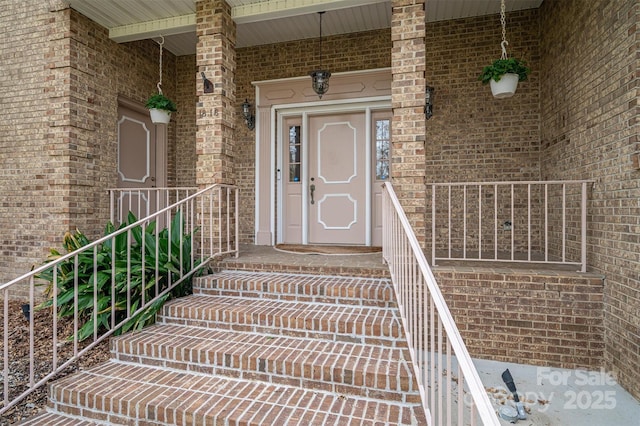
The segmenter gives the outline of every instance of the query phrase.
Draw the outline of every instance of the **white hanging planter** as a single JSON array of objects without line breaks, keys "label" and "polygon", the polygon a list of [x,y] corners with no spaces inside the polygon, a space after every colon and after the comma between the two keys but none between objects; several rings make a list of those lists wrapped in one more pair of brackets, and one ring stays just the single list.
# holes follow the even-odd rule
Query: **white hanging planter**
[{"label": "white hanging planter", "polygon": [[495,80],[491,79],[490,84],[492,93],[495,98],[507,98],[512,96],[515,94],[518,84],[519,79],[519,75],[514,73],[508,73],[501,76],[499,81],[496,82]]},{"label": "white hanging planter", "polygon": [[150,113],[151,119],[154,124],[168,124],[170,121],[171,116],[171,112],[165,110],[155,109],[149,109]]}]

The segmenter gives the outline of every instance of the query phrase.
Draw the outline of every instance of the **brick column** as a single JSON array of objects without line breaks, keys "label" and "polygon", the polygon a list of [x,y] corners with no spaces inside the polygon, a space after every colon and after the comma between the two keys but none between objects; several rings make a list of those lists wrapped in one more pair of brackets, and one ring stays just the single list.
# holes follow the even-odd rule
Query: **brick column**
[{"label": "brick column", "polygon": [[[196,58],[198,71],[195,77],[198,97],[196,112],[197,131],[196,136],[196,183],[200,188],[216,183],[235,183],[234,168],[235,88],[234,80],[236,65],[235,55],[236,27],[231,17],[231,7],[223,0],[199,0],[196,4],[197,30],[198,40]],[[214,84],[214,93],[204,93],[201,71]]]},{"label": "brick column", "polygon": [[425,219],[425,118],[424,114],[425,92],[425,21],[424,0],[392,0],[391,34],[392,42],[392,105],[393,109],[392,130],[392,183],[403,207],[420,243],[424,246],[426,240]]},{"label": "brick column", "polygon": [[46,238],[56,244],[66,230],[79,228],[92,238],[101,232],[104,225],[99,214],[99,199],[104,193],[97,176],[95,141],[98,137],[96,131],[96,119],[100,105],[95,70],[90,59],[96,54],[90,43],[77,43],[82,27],[74,17],[75,12],[69,8],[68,1],[49,1],[47,50],[45,54],[47,76],[44,80],[44,92],[48,101],[46,115],[47,131],[44,149],[46,163],[42,168],[46,172],[48,201],[46,207],[50,219],[46,226],[56,228]]}]

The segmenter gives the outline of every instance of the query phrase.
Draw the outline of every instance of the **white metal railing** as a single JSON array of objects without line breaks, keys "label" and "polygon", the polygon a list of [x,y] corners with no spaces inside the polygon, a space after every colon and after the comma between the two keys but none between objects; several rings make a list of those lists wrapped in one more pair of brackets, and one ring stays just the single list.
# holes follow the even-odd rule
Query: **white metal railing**
[{"label": "white metal railing", "polygon": [[475,425],[479,417],[484,425],[499,425],[498,419],[465,345],[408,220],[398,200],[391,184],[385,183],[383,187],[383,257],[389,267],[415,374],[420,392],[422,403],[429,425]]},{"label": "white metal railing", "polygon": [[464,260],[506,262],[528,262],[576,265],[584,273],[587,267],[586,247],[587,243],[587,191],[592,181],[584,180],[560,181],[463,182],[457,183],[434,183],[430,185],[431,197],[431,253],[432,267],[439,260]]},{"label": "white metal railing", "polygon": [[[0,415],[8,410],[112,334],[155,302],[159,302],[175,287],[191,277],[214,257],[231,254],[238,256],[239,245],[238,234],[239,191],[236,186],[217,184],[193,194],[129,225],[124,225],[115,232],[38,267],[16,279],[0,285],[0,296],[2,300],[3,347],[2,394],[0,405]],[[13,330],[9,329],[9,302],[13,291],[23,291],[28,288],[30,309],[28,327],[29,353],[21,358],[29,357],[28,365],[20,372],[23,359],[13,359],[10,349]],[[52,291],[52,340],[42,341],[34,339],[34,304],[36,300],[36,286],[41,285],[43,274],[52,278],[52,288],[59,291]],[[58,336],[63,332],[58,327],[57,312],[64,302],[69,309],[70,300],[60,301],[57,296],[63,282],[72,290],[73,322],[71,336]],[[81,319],[78,314],[78,287],[90,288],[85,296],[94,298],[89,303],[90,312]],[[86,341],[79,342],[78,333],[84,324],[92,322],[93,329]],[[139,296],[132,296],[134,266],[137,272],[142,271],[138,278],[142,291]],[[111,293],[111,303],[105,307],[97,297],[99,288]],[[72,355],[63,358],[61,348],[66,345],[73,345]],[[157,278],[159,268],[170,269],[167,278]],[[155,226],[161,222],[166,223],[163,240],[159,240],[160,228]],[[99,322],[97,317],[109,311],[109,319]],[[36,364],[47,365],[47,372],[35,368]],[[109,257],[109,266],[104,267],[104,257]],[[131,263],[134,256],[139,263]],[[167,263],[160,264],[160,257]]]},{"label": "white metal railing", "polygon": [[146,217],[180,200],[184,199],[198,191],[198,187],[172,187],[170,188],[119,188],[109,189],[110,211],[110,219],[111,223],[118,224],[123,223],[126,219],[127,214],[131,211],[138,217]]}]

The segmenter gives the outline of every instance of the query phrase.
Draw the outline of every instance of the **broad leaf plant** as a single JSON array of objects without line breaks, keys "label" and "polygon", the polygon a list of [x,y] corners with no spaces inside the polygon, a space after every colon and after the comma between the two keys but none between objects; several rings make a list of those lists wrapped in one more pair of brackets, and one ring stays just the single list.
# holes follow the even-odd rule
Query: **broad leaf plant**
[{"label": "broad leaf plant", "polygon": [[[166,227],[156,234],[156,221],[148,224],[143,231],[142,226],[136,226],[129,231],[131,238],[124,232],[97,246],[94,266],[94,250],[84,251],[57,265],[57,289],[54,289],[54,268],[47,269],[36,277],[48,282],[45,293],[48,299],[40,305],[41,309],[54,306],[53,293],[57,292],[58,317],[74,317],[74,303],[77,299],[77,310],[80,327],[77,336],[78,340],[83,340],[93,335],[96,320],[98,333],[107,332],[114,324],[117,328],[129,315],[134,315],[113,332],[115,336],[131,330],[139,330],[155,321],[156,314],[168,299],[191,294],[193,275],[184,280],[138,313],[134,314],[140,307],[168,288],[180,278],[199,266],[202,260],[196,259],[191,266],[192,234],[184,234],[182,217],[178,212],[171,222],[171,235]],[[64,251],[70,253],[92,243],[80,230],[65,233],[63,240]],[[51,249],[45,263],[52,262],[64,256],[57,249]],[[119,230],[136,222],[136,217],[130,212],[126,222],[120,225]],[[105,236],[117,231],[110,221],[105,227]],[[94,305],[98,307],[94,316]]]}]

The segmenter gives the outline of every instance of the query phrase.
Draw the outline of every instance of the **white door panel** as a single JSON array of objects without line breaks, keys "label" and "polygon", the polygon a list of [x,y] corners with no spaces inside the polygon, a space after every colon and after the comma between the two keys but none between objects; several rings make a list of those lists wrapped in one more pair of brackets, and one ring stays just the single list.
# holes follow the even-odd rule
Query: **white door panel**
[{"label": "white door panel", "polygon": [[365,195],[366,185],[366,157],[365,116],[364,112],[320,116],[309,117],[309,203],[309,243],[332,244],[365,244],[366,232],[366,199]]}]

